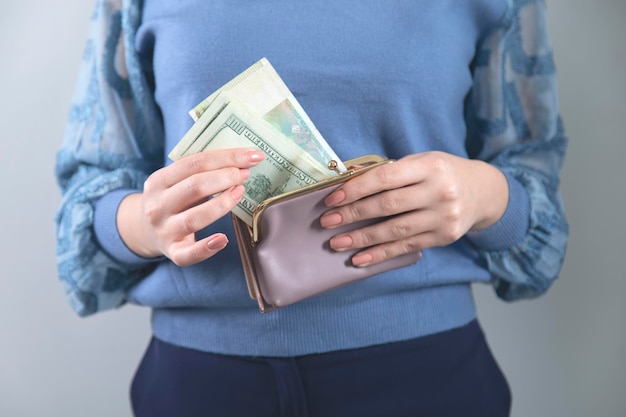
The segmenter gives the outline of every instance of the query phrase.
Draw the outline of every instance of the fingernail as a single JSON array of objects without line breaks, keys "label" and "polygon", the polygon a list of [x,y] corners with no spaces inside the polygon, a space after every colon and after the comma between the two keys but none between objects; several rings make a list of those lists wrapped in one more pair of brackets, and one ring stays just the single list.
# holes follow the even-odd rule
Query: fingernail
[{"label": "fingernail", "polygon": [[236,185],[231,191],[231,196],[235,201],[239,201],[243,196],[245,192],[245,187],[241,185]]},{"label": "fingernail", "polygon": [[335,212],[336,213],[328,213],[323,215],[320,219],[320,223],[322,227],[330,227],[335,226],[341,224],[342,220],[343,220],[341,215],[339,213]]},{"label": "fingernail", "polygon": [[254,150],[253,151],[249,151],[245,156],[248,161],[251,162],[255,163],[263,161],[265,159],[265,155],[263,152]]},{"label": "fingernail", "polygon": [[334,237],[330,240],[330,245],[332,249],[337,250],[341,250],[350,248],[352,246],[353,242],[352,238],[348,235],[346,235],[340,236],[342,235]]},{"label": "fingernail", "polygon": [[249,178],[250,174],[250,171],[247,169],[240,169],[240,173],[242,181],[244,181]]},{"label": "fingernail", "polygon": [[367,253],[357,253],[352,259],[352,261],[353,265],[357,266],[362,267],[369,265],[373,260],[373,256],[371,254]]},{"label": "fingernail", "polygon": [[332,193],[328,196],[326,197],[324,201],[327,206],[334,206],[340,203],[346,198],[346,194],[343,190],[339,190]]},{"label": "fingernail", "polygon": [[211,239],[207,242],[207,246],[210,250],[217,251],[221,250],[227,246],[228,242],[228,238],[224,235],[220,235]]}]

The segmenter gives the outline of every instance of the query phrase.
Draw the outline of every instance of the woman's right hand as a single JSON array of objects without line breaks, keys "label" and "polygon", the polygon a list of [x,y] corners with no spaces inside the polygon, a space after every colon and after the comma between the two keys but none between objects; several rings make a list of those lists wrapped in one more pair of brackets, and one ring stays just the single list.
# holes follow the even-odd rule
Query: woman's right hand
[{"label": "woman's right hand", "polygon": [[248,168],[255,166],[265,158],[264,152],[248,149],[226,149],[228,150],[208,151],[185,157],[155,172],[145,181],[143,193],[130,194],[121,202],[117,215],[117,222],[120,235],[127,246],[139,256],[150,258],[164,255],[180,266],[187,266],[206,260],[224,248],[229,243],[225,234],[217,233],[196,242],[195,233],[211,224],[231,211],[240,201],[245,191],[243,184],[249,176]]}]

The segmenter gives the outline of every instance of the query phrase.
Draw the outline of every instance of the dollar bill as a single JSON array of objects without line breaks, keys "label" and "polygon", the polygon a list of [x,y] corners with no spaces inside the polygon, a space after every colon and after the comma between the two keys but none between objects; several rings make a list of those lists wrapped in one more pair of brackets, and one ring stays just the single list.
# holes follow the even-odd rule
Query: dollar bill
[{"label": "dollar bill", "polygon": [[169,155],[171,159],[175,160],[185,155],[198,152],[197,146],[202,143],[201,135],[207,129],[226,108],[237,113],[244,120],[248,123],[263,128],[267,132],[266,136],[276,148],[284,148],[288,155],[292,155],[301,164],[315,170],[325,177],[332,174],[327,164],[322,164],[301,148],[296,145],[263,119],[246,104],[237,99],[230,91],[220,91],[212,102],[192,127],[179,142]]},{"label": "dollar bill", "polygon": [[233,209],[233,213],[251,226],[252,212],[260,202],[270,197],[309,185],[333,176],[334,172],[322,166],[297,146],[239,101],[227,97],[221,99],[225,103],[221,109],[213,113],[205,112],[186,134],[170,154],[171,159],[176,160],[188,155],[211,149],[223,149],[241,147],[262,150],[266,155],[266,159],[250,170],[251,175],[244,185],[246,191],[240,203]]},{"label": "dollar bill", "polygon": [[326,166],[331,160],[337,161],[339,171],[345,171],[346,169],[343,163],[319,132],[302,107],[270,63],[265,57],[257,62],[205,99],[189,112],[192,117],[196,122],[222,92],[227,91],[234,97],[247,105],[286,137],[303,149],[321,164]]}]

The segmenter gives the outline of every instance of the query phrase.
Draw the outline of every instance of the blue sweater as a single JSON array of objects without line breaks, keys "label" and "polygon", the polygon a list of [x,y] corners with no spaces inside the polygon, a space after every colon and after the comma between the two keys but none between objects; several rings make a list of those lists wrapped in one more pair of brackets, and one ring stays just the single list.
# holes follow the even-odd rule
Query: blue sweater
[{"label": "blue sweater", "polygon": [[[65,197],[57,217],[59,275],[73,309],[85,316],[130,302],[151,307],[154,335],[168,342],[209,352],[244,355],[289,356],[366,346],[412,338],[461,326],[476,317],[469,284],[490,281],[501,298],[509,300],[538,296],[557,278],[565,252],[568,231],[558,190],[558,178],[566,142],[559,119],[554,66],[545,26],[545,5],[540,1],[481,0],[474,2],[341,0],[333,2],[226,2],[128,0],[120,7],[114,2],[100,1],[93,18],[92,31],[63,147],[57,156],[57,176]],[[142,259],[123,244],[114,221],[121,198],[140,190],[148,174],[168,163],[166,156],[193,123],[186,112],[219,87],[263,56],[270,60],[338,156],[344,160],[373,152],[392,158],[433,150],[489,161],[506,175],[511,195],[503,219],[484,231],[472,232],[451,246],[427,249],[417,265],[389,272],[264,315],[249,298],[229,217],[224,218],[200,233],[226,232],[232,244],[208,261],[181,269],[166,259]]]}]

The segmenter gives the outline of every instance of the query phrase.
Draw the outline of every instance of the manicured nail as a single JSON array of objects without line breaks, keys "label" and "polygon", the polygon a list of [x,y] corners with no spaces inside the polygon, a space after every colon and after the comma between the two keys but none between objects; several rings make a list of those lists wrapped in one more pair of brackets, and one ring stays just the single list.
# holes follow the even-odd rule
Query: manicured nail
[{"label": "manicured nail", "polygon": [[250,171],[247,169],[240,169],[240,173],[242,181],[244,181],[248,179],[250,175]]},{"label": "manicured nail", "polygon": [[248,152],[245,156],[248,161],[251,162],[255,163],[263,161],[265,159],[265,155],[264,153],[260,151],[253,150]]},{"label": "manicured nail", "polygon": [[323,215],[320,219],[320,223],[322,227],[330,227],[339,225],[343,221],[342,217],[339,213],[335,212],[333,213],[328,213]]},{"label": "manicured nail", "polygon": [[207,246],[210,250],[214,251],[218,251],[223,249],[224,248],[225,248],[228,243],[228,238],[224,235],[220,235],[211,239],[207,242]]},{"label": "manicured nail", "polygon": [[348,235],[346,235],[340,236],[342,235],[334,237],[330,240],[330,245],[332,249],[340,251],[340,250],[344,250],[349,248],[352,246],[353,242],[352,238]]},{"label": "manicured nail", "polygon": [[373,257],[371,254],[367,253],[358,253],[352,258],[352,262],[354,266],[363,267],[368,265],[373,261]]},{"label": "manicured nail", "polygon": [[324,201],[327,206],[331,207],[336,205],[340,203],[344,200],[345,200],[346,196],[345,192],[342,190],[337,190],[326,197]]}]

